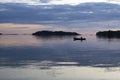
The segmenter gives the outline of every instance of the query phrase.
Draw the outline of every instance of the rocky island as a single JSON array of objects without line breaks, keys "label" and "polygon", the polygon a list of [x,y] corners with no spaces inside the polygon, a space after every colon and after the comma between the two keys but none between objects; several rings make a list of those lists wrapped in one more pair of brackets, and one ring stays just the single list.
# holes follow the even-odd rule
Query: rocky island
[{"label": "rocky island", "polygon": [[100,31],[96,33],[96,36],[106,38],[120,38],[120,31],[114,31],[111,30],[107,31]]},{"label": "rocky island", "polygon": [[70,32],[58,31],[38,31],[34,33],[31,35],[40,36],[63,36],[76,35],[81,35],[75,32]]}]

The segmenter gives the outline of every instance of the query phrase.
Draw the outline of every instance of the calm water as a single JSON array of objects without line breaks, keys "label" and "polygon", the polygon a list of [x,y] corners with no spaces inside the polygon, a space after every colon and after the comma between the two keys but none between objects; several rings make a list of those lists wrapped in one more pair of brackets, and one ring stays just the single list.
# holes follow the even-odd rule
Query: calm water
[{"label": "calm water", "polygon": [[88,39],[85,41],[73,41],[73,36],[49,37],[37,37],[29,35],[3,35],[1,36],[0,37],[0,80],[120,80],[120,39],[106,39],[98,38],[94,35],[90,35],[84,36]]}]

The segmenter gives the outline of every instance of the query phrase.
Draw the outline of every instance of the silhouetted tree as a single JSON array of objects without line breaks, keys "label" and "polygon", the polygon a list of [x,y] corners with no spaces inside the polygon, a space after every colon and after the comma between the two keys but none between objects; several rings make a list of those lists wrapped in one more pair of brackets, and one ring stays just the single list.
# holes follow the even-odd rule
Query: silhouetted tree
[{"label": "silhouetted tree", "polygon": [[95,34],[99,37],[112,38],[120,38],[120,31],[114,31],[111,30],[107,31],[100,31]]},{"label": "silhouetted tree", "polygon": [[49,36],[54,35],[58,36],[69,35],[80,35],[78,33],[74,32],[70,32],[58,31],[38,31],[34,33],[31,35],[42,36]]}]

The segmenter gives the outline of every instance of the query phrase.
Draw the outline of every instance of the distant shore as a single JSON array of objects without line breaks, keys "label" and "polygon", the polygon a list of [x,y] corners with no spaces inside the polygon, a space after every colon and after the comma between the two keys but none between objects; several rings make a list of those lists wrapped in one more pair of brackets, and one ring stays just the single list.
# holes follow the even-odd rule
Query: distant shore
[{"label": "distant shore", "polygon": [[31,35],[40,36],[63,36],[76,35],[81,35],[75,32],[70,32],[58,31],[38,31],[34,33]]},{"label": "distant shore", "polygon": [[120,31],[114,31],[111,30],[107,31],[100,31],[96,33],[96,36],[106,38],[120,38]]}]

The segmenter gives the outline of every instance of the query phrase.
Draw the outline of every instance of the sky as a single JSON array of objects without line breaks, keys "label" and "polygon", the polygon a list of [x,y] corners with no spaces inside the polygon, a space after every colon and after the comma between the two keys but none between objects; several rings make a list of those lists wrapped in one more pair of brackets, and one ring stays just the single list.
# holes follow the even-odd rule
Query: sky
[{"label": "sky", "polygon": [[0,0],[1,3],[25,3],[31,5],[47,5],[45,4],[50,5],[66,4],[75,5],[82,3],[89,2],[107,2],[116,3],[120,3],[120,1],[118,0]]},{"label": "sky", "polygon": [[85,2],[91,2],[91,1],[95,2],[99,2],[103,1],[104,2],[106,0],[96,0],[98,1],[94,0],[1,0],[0,2],[5,3],[24,3],[32,5],[36,5],[41,4],[42,5],[43,4],[47,4],[51,5],[56,4],[56,5],[61,4],[77,4]]},{"label": "sky", "polygon": [[0,0],[0,33],[9,34],[13,34],[17,33],[28,34],[32,33],[38,30],[59,30],[72,31],[76,31],[82,33],[87,32],[91,33],[94,32],[101,30],[106,30],[111,29],[116,30],[120,28],[119,26],[120,24],[120,1],[118,0]]}]

